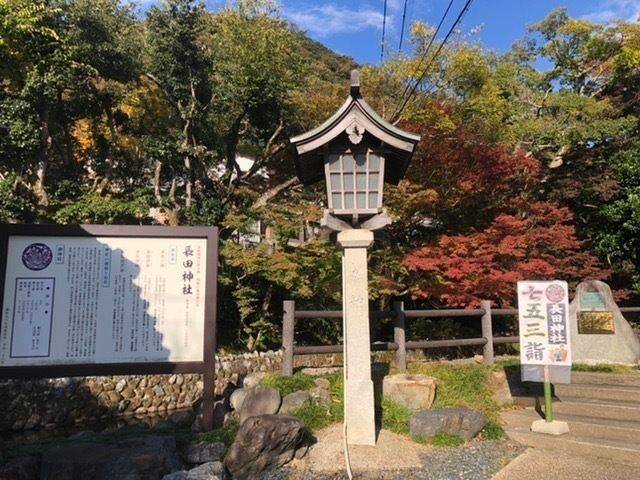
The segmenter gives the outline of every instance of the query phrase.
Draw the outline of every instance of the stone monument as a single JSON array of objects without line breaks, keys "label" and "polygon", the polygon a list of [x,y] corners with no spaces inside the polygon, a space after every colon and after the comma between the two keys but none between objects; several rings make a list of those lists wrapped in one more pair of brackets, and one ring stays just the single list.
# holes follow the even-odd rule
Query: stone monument
[{"label": "stone monument", "polygon": [[602,363],[637,364],[640,360],[640,340],[628,322],[623,316],[614,300],[610,287],[606,283],[596,280],[588,280],[582,282],[577,286],[574,298],[570,305],[570,317],[572,350],[574,363],[582,363],[593,364]]}]

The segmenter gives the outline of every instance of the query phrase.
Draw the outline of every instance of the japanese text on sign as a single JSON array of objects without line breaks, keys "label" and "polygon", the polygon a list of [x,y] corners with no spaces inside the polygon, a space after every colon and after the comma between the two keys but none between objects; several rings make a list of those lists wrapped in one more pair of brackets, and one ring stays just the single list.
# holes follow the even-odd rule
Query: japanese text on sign
[{"label": "japanese text on sign", "polygon": [[532,365],[571,365],[571,355],[568,319],[568,287],[565,281],[520,281],[518,285],[518,300],[520,339],[521,363]]},{"label": "japanese text on sign", "polygon": [[143,362],[203,362],[206,270],[206,238],[165,238],[9,236],[0,333],[0,366],[11,366]]}]

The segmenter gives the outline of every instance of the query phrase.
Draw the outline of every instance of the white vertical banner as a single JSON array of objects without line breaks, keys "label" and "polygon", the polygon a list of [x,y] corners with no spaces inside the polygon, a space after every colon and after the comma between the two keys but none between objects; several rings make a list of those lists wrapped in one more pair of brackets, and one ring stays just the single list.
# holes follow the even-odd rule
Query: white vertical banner
[{"label": "white vertical banner", "polygon": [[521,366],[555,366],[570,367],[572,362],[570,336],[569,319],[568,286],[566,281],[520,281],[517,285],[519,319],[520,353]]}]

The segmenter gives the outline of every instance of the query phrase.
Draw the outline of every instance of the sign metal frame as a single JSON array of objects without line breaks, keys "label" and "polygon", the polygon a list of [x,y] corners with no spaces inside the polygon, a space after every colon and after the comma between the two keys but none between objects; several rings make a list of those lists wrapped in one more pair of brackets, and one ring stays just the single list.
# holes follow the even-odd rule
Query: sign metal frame
[{"label": "sign metal frame", "polygon": [[[0,313],[3,308],[9,238],[17,236],[95,237],[146,238],[189,238],[206,239],[206,278],[204,300],[204,321],[203,362],[140,362],[69,364],[34,366],[10,366],[0,367],[0,379],[15,379],[121,375],[134,375],[179,374],[194,373],[203,375],[203,392],[202,401],[204,430],[211,430],[213,426],[213,417],[215,373],[218,247],[219,231],[217,227],[108,225],[0,225]],[[0,315],[0,328],[2,321],[2,315]]]}]

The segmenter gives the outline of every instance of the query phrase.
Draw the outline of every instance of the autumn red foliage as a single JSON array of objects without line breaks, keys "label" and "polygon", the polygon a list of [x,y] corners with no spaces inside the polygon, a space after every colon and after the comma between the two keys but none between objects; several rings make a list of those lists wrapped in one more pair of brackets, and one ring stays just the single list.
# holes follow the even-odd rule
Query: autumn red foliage
[{"label": "autumn red foliage", "polygon": [[610,272],[602,267],[594,256],[581,250],[581,242],[577,241],[570,210],[545,202],[535,202],[524,205],[522,214],[499,214],[487,229],[466,235],[443,236],[434,244],[417,249],[405,258],[404,265],[412,274],[413,293],[416,297],[438,301],[449,306],[477,306],[482,298],[491,300],[497,305],[508,306],[513,304],[516,282],[523,279],[533,280],[560,279],[575,281],[585,278],[606,278]]},{"label": "autumn red foliage", "polygon": [[437,195],[430,214],[448,232],[459,232],[482,225],[487,226],[496,214],[512,205],[514,200],[522,198],[539,185],[542,168],[540,161],[521,150],[511,151],[499,145],[490,145],[479,141],[469,133],[462,130],[446,132],[408,124],[402,126],[420,134],[422,138],[411,164],[407,177],[408,181],[434,191]]}]

